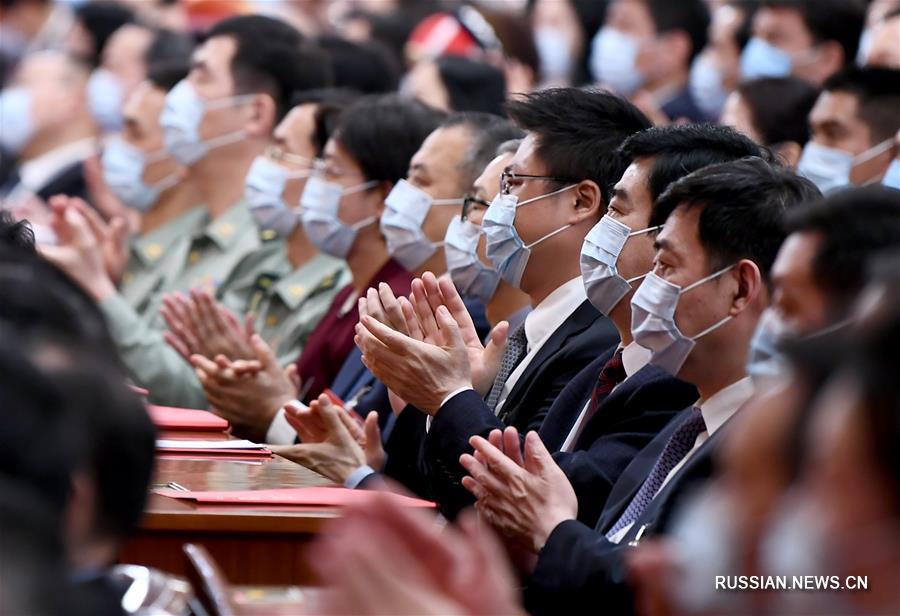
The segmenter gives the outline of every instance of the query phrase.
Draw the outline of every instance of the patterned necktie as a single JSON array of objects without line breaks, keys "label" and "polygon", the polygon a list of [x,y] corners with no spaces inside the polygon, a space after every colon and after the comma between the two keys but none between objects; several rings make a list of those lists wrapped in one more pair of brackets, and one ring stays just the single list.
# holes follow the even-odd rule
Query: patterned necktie
[{"label": "patterned necktie", "polygon": [[694,446],[697,436],[706,429],[705,423],[699,408],[694,407],[690,415],[674,432],[666,444],[659,458],[641,487],[632,500],[620,518],[605,535],[609,539],[616,535],[619,531],[637,520],[656,495],[669,473],[688,453]]},{"label": "patterned necktie", "polygon": [[501,360],[500,368],[486,400],[487,406],[496,413],[496,408],[506,381],[527,353],[527,339],[524,324],[521,324],[513,333],[509,338],[504,354]]},{"label": "patterned necktie", "polygon": [[623,352],[621,349],[616,351],[609,361],[602,368],[591,397],[591,406],[587,416],[586,420],[590,418],[597,409],[602,400],[620,383],[625,380],[626,376],[623,361]]}]

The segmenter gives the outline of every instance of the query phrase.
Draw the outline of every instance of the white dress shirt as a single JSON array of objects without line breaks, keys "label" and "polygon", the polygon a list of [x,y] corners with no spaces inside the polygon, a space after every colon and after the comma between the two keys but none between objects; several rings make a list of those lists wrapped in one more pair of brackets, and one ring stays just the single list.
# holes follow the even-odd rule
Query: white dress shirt
[{"label": "white dress shirt", "polygon": [[[643,368],[649,361],[651,354],[649,350],[633,341],[622,350],[622,358],[623,366],[626,377],[623,381],[614,386],[613,391],[625,382],[634,374]],[[578,417],[562,446],[560,451],[567,452],[571,452],[584,427],[584,422],[591,405],[592,399],[589,398]]]},{"label": "white dress shirt", "polygon": [[[693,447],[677,465],[669,472],[656,494],[658,495],[687,462],[708,439],[723,425],[750,399],[754,392],[752,380],[749,375],[724,388],[705,401],[697,401],[707,429],[697,436]],[[633,523],[623,528],[609,540],[617,544],[629,531]]]},{"label": "white dress shirt", "polygon": [[96,139],[91,137],[70,143],[45,153],[31,160],[21,163],[19,171],[20,183],[11,191],[10,196],[23,192],[36,193],[41,189],[62,170],[78,162],[82,162],[97,152],[98,145]]}]

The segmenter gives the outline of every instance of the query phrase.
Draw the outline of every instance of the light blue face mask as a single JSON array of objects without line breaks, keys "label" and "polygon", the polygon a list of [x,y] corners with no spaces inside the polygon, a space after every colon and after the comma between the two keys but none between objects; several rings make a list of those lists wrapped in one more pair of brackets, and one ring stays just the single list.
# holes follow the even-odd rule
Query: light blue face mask
[{"label": "light blue face mask", "polygon": [[794,61],[790,54],[762,39],[754,37],[746,45],[741,55],[741,74],[744,81],[765,77],[787,77],[792,73]]},{"label": "light blue face mask", "polygon": [[281,238],[288,237],[300,221],[300,212],[289,206],[283,198],[288,181],[310,177],[310,170],[290,170],[265,156],[258,156],[252,165],[245,180],[245,197],[254,220],[261,231],[271,231]]},{"label": "light blue face mask", "polygon": [[525,245],[514,225],[518,208],[562,193],[576,187],[574,184],[547,194],[528,199],[520,203],[516,195],[499,193],[491,203],[483,218],[482,226],[487,242],[487,255],[503,280],[518,289],[531,253],[531,249],[550,238],[568,229],[571,225],[565,225],[545,235],[529,245]]},{"label": "light blue face mask", "polygon": [[206,111],[240,104],[250,101],[255,95],[251,94],[234,96],[207,101],[200,97],[190,82],[183,80],[174,87],[166,96],[164,108],[160,117],[166,148],[181,165],[190,166],[204,158],[210,150],[241,140],[244,135],[242,130],[232,132],[205,141],[200,138],[199,131]]},{"label": "light blue face mask", "polygon": [[694,62],[691,69],[689,86],[693,100],[709,119],[715,120],[720,117],[729,93],[724,87],[722,72],[710,57],[706,55],[700,55]]},{"label": "light blue face mask", "polygon": [[900,161],[896,157],[890,164],[882,180],[882,185],[889,188],[892,188],[896,190],[900,190]]},{"label": "light blue face mask", "polygon": [[31,96],[27,88],[17,87],[10,87],[0,91],[0,145],[9,154],[18,154],[32,138],[34,134],[34,127],[31,116]]},{"label": "light blue face mask", "polygon": [[433,242],[424,234],[423,225],[432,206],[462,206],[463,198],[441,199],[433,199],[429,194],[413,185],[405,179],[401,179],[393,188],[385,200],[385,210],[380,221],[380,228],[385,237],[389,254],[408,271],[414,271],[422,265],[442,246],[442,242]]},{"label": "light blue face mask", "polygon": [[104,180],[116,197],[125,205],[142,213],[151,209],[157,202],[162,192],[178,183],[178,176],[174,173],[151,185],[143,181],[146,165],[168,158],[168,153],[163,150],[146,154],[119,138],[112,138],[105,146],[101,160],[101,164]]},{"label": "light blue face mask", "polygon": [[851,184],[850,178],[853,168],[865,163],[891,149],[894,145],[893,139],[889,139],[880,143],[856,156],[842,150],[826,147],[811,141],[806,144],[797,167],[797,173],[812,181],[823,194],[828,194]]},{"label": "light blue face mask", "polygon": [[492,299],[500,280],[500,274],[495,269],[484,264],[479,257],[477,250],[483,228],[469,221],[455,217],[448,227],[444,241],[444,250],[448,271],[455,286],[463,297],[477,300],[486,305]]},{"label": "light blue face mask", "polygon": [[359,230],[377,222],[378,216],[370,216],[351,225],[345,223],[339,219],[340,202],[343,196],[363,191],[377,185],[377,181],[369,181],[346,189],[339,185],[314,176],[308,179],[301,198],[301,220],[308,237],[321,251],[335,257],[345,259],[351,250]]},{"label": "light blue face mask", "polygon": [[124,95],[123,89],[119,79],[108,70],[100,68],[93,71],[87,85],[87,97],[92,116],[104,132],[111,133],[121,131],[123,124],[123,115],[122,110]]},{"label": "light blue face mask", "polygon": [[637,69],[637,61],[640,50],[640,41],[634,37],[613,28],[604,26],[595,36],[592,42],[589,64],[592,75],[596,81],[611,88],[616,92],[625,96],[632,94],[644,84],[645,78]]}]

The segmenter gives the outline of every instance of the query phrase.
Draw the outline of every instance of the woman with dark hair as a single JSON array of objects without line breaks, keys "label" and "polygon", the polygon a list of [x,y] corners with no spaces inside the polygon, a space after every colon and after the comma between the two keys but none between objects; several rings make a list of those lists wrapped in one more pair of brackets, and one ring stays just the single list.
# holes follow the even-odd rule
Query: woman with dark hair
[{"label": "woman with dark hair", "polygon": [[587,65],[591,48],[590,43],[604,22],[607,5],[606,0],[529,0],[529,10],[533,26],[534,39],[540,59],[541,86],[557,86],[580,85],[593,82]]},{"label": "woman with dark hair", "polygon": [[502,70],[492,65],[457,56],[447,55],[434,60],[423,60],[416,64],[407,76],[403,91],[436,109],[448,112],[462,112],[469,111],[490,113],[503,116],[503,107],[506,97],[506,81]]}]

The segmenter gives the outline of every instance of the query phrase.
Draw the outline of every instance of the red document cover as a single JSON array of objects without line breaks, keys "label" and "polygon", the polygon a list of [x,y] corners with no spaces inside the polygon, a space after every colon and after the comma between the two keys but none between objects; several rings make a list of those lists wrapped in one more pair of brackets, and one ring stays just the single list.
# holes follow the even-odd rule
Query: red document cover
[{"label": "red document cover", "polygon": [[338,507],[365,502],[378,493],[387,494],[402,506],[432,508],[436,505],[432,502],[390,493],[350,489],[339,487],[305,487],[261,490],[227,491],[182,491],[167,489],[157,489],[156,493],[169,497],[193,501],[199,504],[256,505],[273,505]]},{"label": "red document cover", "polygon": [[178,431],[224,431],[230,426],[227,421],[207,411],[201,410],[170,407],[151,405],[147,405],[147,411],[155,425],[161,430]]}]

